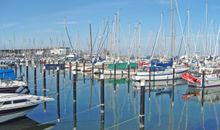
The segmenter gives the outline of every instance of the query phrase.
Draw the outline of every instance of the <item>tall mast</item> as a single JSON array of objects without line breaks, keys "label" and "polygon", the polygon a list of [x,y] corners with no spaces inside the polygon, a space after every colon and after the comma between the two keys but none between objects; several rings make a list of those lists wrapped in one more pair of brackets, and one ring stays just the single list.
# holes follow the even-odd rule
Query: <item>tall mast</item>
[{"label": "tall mast", "polygon": [[117,44],[118,48],[118,56],[119,58],[120,50],[120,13],[119,10],[117,14],[117,18],[118,32],[118,38],[117,36],[118,40]]},{"label": "tall mast", "polygon": [[188,50],[188,54],[190,57],[190,43],[188,42],[190,42],[189,38],[189,34],[190,30],[189,31],[190,27],[190,24],[189,26],[190,22],[190,12],[188,8],[187,10],[187,38]]},{"label": "tall mast", "polygon": [[205,45],[205,53],[203,54],[208,54],[208,48],[207,50],[208,44],[208,35],[207,37],[208,33],[208,5],[207,0],[206,0],[205,11],[205,34],[206,32],[205,36],[206,34],[205,39],[206,37],[205,42],[206,42]]},{"label": "tall mast", "polygon": [[89,25],[90,31],[90,57],[92,61],[93,49],[92,36],[92,29],[91,24]]},{"label": "tall mast", "polygon": [[115,51],[114,54],[115,52],[114,56],[114,60],[116,58],[117,54],[116,49],[117,41],[117,37],[116,33],[117,25],[116,27],[117,17],[115,13],[114,18],[114,23],[113,28],[114,32],[113,37],[114,46],[113,47]]},{"label": "tall mast", "polygon": [[71,49],[74,50],[71,40],[67,26],[66,19],[65,17],[64,22],[65,22],[64,26],[65,24],[65,29],[68,39]]},{"label": "tall mast", "polygon": [[175,29],[175,11],[174,4],[173,0],[171,0],[171,32],[172,30],[171,35],[171,56],[174,61],[175,46],[175,32],[176,34]]}]

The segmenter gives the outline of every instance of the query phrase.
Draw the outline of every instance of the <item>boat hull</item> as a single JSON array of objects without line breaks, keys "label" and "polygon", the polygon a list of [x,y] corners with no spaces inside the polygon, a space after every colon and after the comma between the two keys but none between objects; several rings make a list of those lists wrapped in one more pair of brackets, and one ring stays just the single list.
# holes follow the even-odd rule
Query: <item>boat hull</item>
[{"label": "boat hull", "polygon": [[38,105],[32,105],[34,106],[29,106],[25,107],[12,109],[8,110],[4,110],[0,111],[0,123],[3,123],[10,120],[25,116],[27,113],[37,106]]},{"label": "boat hull", "polygon": [[[166,72],[151,72],[151,74],[148,73],[150,72],[141,73],[137,73],[137,75],[133,76],[133,80],[136,81],[144,80],[147,81],[161,81],[172,80],[173,78],[173,73],[170,71]],[[182,77],[181,78],[182,74],[188,71],[188,69],[184,69],[180,70],[177,70],[174,76],[175,81],[176,80],[179,79],[183,78]]]}]

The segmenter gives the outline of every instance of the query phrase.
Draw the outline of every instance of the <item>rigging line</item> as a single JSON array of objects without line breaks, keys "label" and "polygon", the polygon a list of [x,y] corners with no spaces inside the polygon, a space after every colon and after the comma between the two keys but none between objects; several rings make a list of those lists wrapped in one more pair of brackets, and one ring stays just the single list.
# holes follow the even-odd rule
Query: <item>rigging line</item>
[{"label": "rigging line", "polygon": [[[109,31],[108,31],[102,44],[99,51],[100,51],[100,55],[104,50],[101,48],[103,48],[106,41],[109,35]],[[102,49],[102,50],[101,51],[101,49]]]},{"label": "rigging line", "polygon": [[[106,35],[107,37],[109,30],[108,22],[107,22],[103,32],[102,35],[102,39],[100,41],[99,48],[97,50],[97,56],[99,52],[102,48],[104,44],[106,38],[105,35],[107,28],[108,30],[108,31]],[[105,38],[104,39],[104,37],[105,37]]]},{"label": "rigging line", "polygon": [[[180,45],[178,53],[179,56],[182,48],[182,47],[184,36],[186,32],[187,18],[184,25],[183,35],[181,39]],[[186,45],[184,43],[185,47],[185,52],[186,50]]]},{"label": "rigging line", "polygon": [[112,126],[105,129],[106,130],[111,129],[117,126],[119,126],[126,123],[131,121],[137,118],[138,117],[140,116],[137,115],[127,120],[121,122],[117,124],[115,124]]},{"label": "rigging line", "polygon": [[185,41],[183,29],[182,22],[180,15],[178,4],[177,0],[175,0],[175,4],[177,9],[178,18],[180,26],[181,34],[183,38],[183,42],[185,45],[186,42]]},{"label": "rigging line", "polygon": [[70,45],[72,50],[74,50],[73,46],[72,45],[71,39],[69,33],[66,23],[66,18],[65,21],[65,31],[67,35],[68,39]]},{"label": "rigging line", "polygon": [[152,59],[154,54],[155,48],[159,38],[158,39],[160,32],[161,29],[160,28],[158,32],[157,32],[155,41],[153,47],[151,54],[151,58],[149,59]]}]

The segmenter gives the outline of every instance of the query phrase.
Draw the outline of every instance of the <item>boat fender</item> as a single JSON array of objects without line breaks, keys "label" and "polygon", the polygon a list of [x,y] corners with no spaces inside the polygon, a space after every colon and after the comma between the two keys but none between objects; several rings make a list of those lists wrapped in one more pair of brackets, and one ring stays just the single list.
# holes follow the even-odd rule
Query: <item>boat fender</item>
[{"label": "boat fender", "polygon": [[18,88],[18,90],[17,88],[15,92],[17,93],[21,93],[22,90],[24,90],[24,87],[22,86]]}]

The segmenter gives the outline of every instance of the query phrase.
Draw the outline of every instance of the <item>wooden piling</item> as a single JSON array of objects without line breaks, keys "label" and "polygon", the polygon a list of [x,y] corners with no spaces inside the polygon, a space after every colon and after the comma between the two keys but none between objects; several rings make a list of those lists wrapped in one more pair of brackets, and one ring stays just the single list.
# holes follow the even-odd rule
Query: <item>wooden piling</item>
[{"label": "wooden piling", "polygon": [[144,120],[145,112],[144,114],[145,110],[145,80],[141,80],[141,84],[140,97],[140,112],[139,116],[140,124],[140,128],[144,128]]},{"label": "wooden piling", "polygon": [[205,70],[203,68],[202,73],[202,88],[205,88]]},{"label": "wooden piling", "polygon": [[173,76],[172,80],[173,78],[172,83],[173,81],[172,85],[173,83],[172,90],[172,106],[174,106],[174,94],[175,80],[175,66],[173,66]]},{"label": "wooden piling", "polygon": [[73,63],[69,62],[69,78],[71,81],[71,74],[72,68],[72,64]]},{"label": "wooden piling", "polygon": [[37,95],[37,75],[36,64],[34,67],[34,94]]},{"label": "wooden piling", "polygon": [[147,92],[149,92],[148,96],[150,97],[148,97],[150,102],[151,92],[151,67],[150,65],[149,72],[149,84],[148,88],[149,86],[149,91]]},{"label": "wooden piling", "polygon": [[57,82],[56,86],[57,92],[57,121],[60,122],[60,82],[59,71],[59,67],[57,67]]},{"label": "wooden piling", "polygon": [[21,77],[22,73],[22,64],[20,62],[19,67],[19,71],[21,72],[19,72]]},{"label": "wooden piling", "polygon": [[130,62],[128,62],[128,67],[127,65],[128,73],[128,80],[130,80]]},{"label": "wooden piling", "polygon": [[99,112],[104,113],[104,76],[102,73],[100,77],[101,82],[101,86],[100,89],[101,95],[100,99],[101,103],[100,102],[101,107],[101,111]]},{"label": "wooden piling", "polygon": [[104,70],[105,72],[104,68],[105,70],[105,65],[106,64],[102,63],[102,73],[104,76]]},{"label": "wooden piling", "polygon": [[78,62],[76,61],[75,66],[75,70],[77,76],[78,73]]},{"label": "wooden piling", "polygon": [[[43,92],[44,96],[46,97],[46,69],[44,65],[43,70],[43,89],[44,87]],[[47,106],[45,101],[44,104],[44,112],[46,112]]]},{"label": "wooden piling", "polygon": [[[50,69],[48,69],[48,75],[50,75]],[[48,64],[50,64],[50,60],[48,60]]]},{"label": "wooden piling", "polygon": [[85,73],[85,59],[83,62],[83,73]]},{"label": "wooden piling", "polygon": [[27,74],[29,74],[28,71],[29,67],[28,69],[28,62],[26,62],[26,81],[28,82],[29,75]]},{"label": "wooden piling", "polygon": [[64,63],[63,75],[64,79],[66,77],[65,70],[65,60]]},{"label": "wooden piling", "polygon": [[14,69],[15,71],[15,75],[17,79],[17,63],[15,63]]},{"label": "wooden piling", "polygon": [[75,114],[76,112],[76,102],[77,96],[76,89],[77,75],[75,71],[73,71],[73,101],[75,105],[73,106],[75,106],[74,111]]},{"label": "wooden piling", "polygon": [[43,86],[45,92],[46,90],[46,69],[44,65],[43,70]]},{"label": "wooden piling", "polygon": [[[52,71],[53,74],[53,78],[55,75],[54,76],[55,71],[53,66],[53,73]],[[52,59],[52,63],[54,66],[55,62],[54,59],[53,61]]]}]

